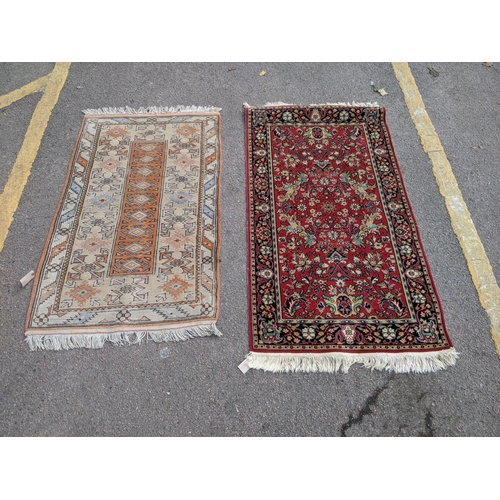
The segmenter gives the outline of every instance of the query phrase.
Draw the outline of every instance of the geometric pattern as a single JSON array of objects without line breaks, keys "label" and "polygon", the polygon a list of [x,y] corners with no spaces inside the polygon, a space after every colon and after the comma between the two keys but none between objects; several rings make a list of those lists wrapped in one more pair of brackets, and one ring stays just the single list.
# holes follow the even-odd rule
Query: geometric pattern
[{"label": "geometric pattern", "polygon": [[122,208],[112,255],[110,275],[126,275],[133,271],[134,274],[151,274],[153,269],[159,213],[157,209],[161,193],[161,186],[165,157],[165,142],[141,142],[132,142],[129,173],[127,177]]},{"label": "geometric pattern", "polygon": [[218,314],[218,287],[219,220],[218,207],[220,160],[220,117],[217,111],[203,112],[127,113],[87,114],[84,118],[70,165],[68,176],[39,267],[27,319],[26,336],[31,337],[94,335],[117,333],[177,331],[214,325]]}]

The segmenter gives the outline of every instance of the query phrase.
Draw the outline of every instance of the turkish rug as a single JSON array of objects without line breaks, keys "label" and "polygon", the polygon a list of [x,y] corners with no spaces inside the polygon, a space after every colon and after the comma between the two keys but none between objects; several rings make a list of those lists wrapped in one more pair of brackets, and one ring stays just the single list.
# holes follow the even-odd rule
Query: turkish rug
[{"label": "turkish rug", "polygon": [[86,110],[70,164],[66,182],[36,276],[26,324],[27,343],[32,350],[43,349],[100,348],[108,341],[116,345],[133,344],[149,338],[158,342],[221,334],[216,327],[219,303],[219,186],[221,161],[220,117],[219,108],[203,107],[140,108],[123,108]]},{"label": "turkish rug", "polygon": [[431,275],[397,161],[386,121],[386,109],[375,104],[342,104],[299,106],[277,103],[258,108],[245,105],[248,197],[250,350],[247,360],[248,367],[274,371],[346,371],[354,363],[360,363],[368,368],[398,372],[430,372],[454,365],[457,355],[445,327],[442,310]]}]

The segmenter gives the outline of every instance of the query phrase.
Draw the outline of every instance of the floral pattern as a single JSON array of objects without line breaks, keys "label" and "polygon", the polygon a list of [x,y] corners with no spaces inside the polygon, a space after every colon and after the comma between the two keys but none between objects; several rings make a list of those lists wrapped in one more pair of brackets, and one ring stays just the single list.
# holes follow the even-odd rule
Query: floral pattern
[{"label": "floral pattern", "polygon": [[374,106],[282,106],[248,108],[247,113],[251,312],[250,330],[252,351],[344,351],[357,352],[402,350],[411,352],[451,348],[439,303],[404,188],[385,120],[385,109]]}]

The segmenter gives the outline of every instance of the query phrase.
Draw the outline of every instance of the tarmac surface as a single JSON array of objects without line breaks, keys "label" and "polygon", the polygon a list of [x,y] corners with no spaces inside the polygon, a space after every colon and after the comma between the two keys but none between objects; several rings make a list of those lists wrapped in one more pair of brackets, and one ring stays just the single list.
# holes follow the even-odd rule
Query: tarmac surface
[{"label": "tarmac surface", "polygon": [[[73,63],[52,114],[0,256],[0,436],[500,436],[500,362],[490,335],[490,321],[481,304],[436,181],[390,63]],[[377,102],[387,108],[388,122],[410,199],[443,308],[448,330],[460,356],[455,366],[432,374],[395,374],[373,371],[354,365],[347,374],[301,373],[275,374],[258,370],[241,373],[238,367],[248,352],[247,263],[245,192],[244,102],[254,105],[277,101],[301,104],[332,102]],[[30,352],[24,341],[24,324],[33,283],[22,289],[18,280],[37,266],[61,192],[84,108],[168,106],[173,105],[221,106],[223,160],[221,182],[221,214],[222,220],[220,329],[224,335],[159,345],[151,342],[137,346],[54,352]],[[500,278],[500,178],[498,138],[500,134],[500,64],[418,62],[409,65],[428,112],[443,145],[498,282]],[[36,92],[0,110],[0,193],[4,187],[41,94]],[[0,97],[53,71],[53,63],[0,63]],[[371,82],[389,93],[383,97],[371,89]],[[162,358],[160,348],[166,347],[169,355]],[[433,68],[440,74],[433,76],[428,68]]]}]

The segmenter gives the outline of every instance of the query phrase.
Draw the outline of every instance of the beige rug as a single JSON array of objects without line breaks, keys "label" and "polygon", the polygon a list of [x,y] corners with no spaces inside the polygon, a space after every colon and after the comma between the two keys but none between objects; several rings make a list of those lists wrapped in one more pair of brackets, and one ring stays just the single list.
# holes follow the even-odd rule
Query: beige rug
[{"label": "beige rug", "polygon": [[220,117],[218,108],[202,107],[132,109],[128,108],[86,110],[70,164],[66,182],[36,276],[26,324],[27,342],[32,350],[43,349],[100,348],[107,341],[118,345],[136,343],[148,338],[157,342],[220,334],[216,326],[219,304],[218,254],[220,245],[219,190],[221,159]]}]

